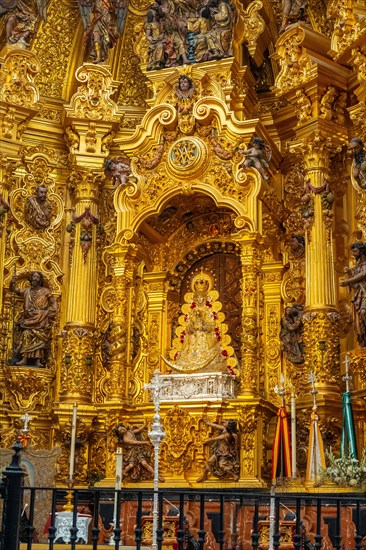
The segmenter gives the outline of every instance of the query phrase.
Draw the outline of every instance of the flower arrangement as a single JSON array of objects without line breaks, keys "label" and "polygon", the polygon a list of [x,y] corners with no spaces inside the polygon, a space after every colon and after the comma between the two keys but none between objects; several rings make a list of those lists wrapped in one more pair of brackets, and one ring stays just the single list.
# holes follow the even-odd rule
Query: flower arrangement
[{"label": "flower arrangement", "polygon": [[340,458],[336,458],[331,449],[325,452],[329,462],[329,466],[324,469],[322,473],[322,479],[334,482],[335,483],[340,486],[361,487],[366,483],[366,448],[363,450],[361,460],[352,457],[350,452],[346,453]]}]

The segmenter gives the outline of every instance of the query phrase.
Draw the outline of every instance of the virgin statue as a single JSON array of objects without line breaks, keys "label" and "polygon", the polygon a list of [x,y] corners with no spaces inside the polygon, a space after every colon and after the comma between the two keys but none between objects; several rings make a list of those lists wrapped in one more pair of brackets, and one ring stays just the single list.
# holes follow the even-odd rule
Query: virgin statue
[{"label": "virgin statue", "polygon": [[222,305],[218,300],[219,295],[218,291],[212,289],[213,277],[202,271],[192,278],[191,287],[192,291],[185,294],[184,298],[185,302],[182,308],[182,314],[179,318],[179,325],[176,330],[176,337],[173,341],[173,348],[170,353],[171,359],[163,358],[173,372],[187,373],[200,372],[216,372],[237,375],[237,360],[234,354],[234,350],[230,345],[231,339],[227,332],[228,326],[223,323],[225,316],[221,311]]}]

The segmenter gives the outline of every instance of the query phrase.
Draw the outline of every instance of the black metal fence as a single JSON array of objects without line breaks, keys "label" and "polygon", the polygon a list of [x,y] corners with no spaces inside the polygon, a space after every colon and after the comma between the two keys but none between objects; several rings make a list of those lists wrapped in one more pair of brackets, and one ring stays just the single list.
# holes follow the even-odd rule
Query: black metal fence
[{"label": "black metal fence", "polygon": [[[229,550],[264,550],[270,546],[275,550],[319,550],[323,548],[339,550],[366,550],[366,495],[362,493],[325,495],[326,494],[290,493],[274,494],[242,490],[193,490],[165,488],[158,492],[157,550],[161,550],[163,543],[177,550],[202,550],[206,549]],[[43,542],[45,548],[53,550],[56,543],[68,543],[67,549],[75,550],[78,544],[89,544],[93,550],[109,547],[120,548],[120,543],[141,550],[151,548],[153,520],[153,491],[124,489],[117,491],[102,488],[76,489],[67,494],[67,489],[34,488],[23,486],[24,473],[19,463],[20,445],[14,445],[15,452],[12,462],[5,471],[1,488],[2,516],[0,550],[32,550],[37,542]],[[71,511],[65,511],[65,506],[72,496]]]}]

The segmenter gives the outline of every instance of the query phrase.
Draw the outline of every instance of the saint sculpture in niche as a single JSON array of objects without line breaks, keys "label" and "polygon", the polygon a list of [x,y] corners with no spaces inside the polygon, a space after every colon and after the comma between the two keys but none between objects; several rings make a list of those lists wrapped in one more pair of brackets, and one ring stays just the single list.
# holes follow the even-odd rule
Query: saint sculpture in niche
[{"label": "saint sculpture in niche", "polygon": [[231,339],[227,332],[228,328],[224,321],[226,316],[221,312],[222,304],[218,301],[219,295],[218,291],[213,290],[213,280],[212,276],[202,271],[193,277],[191,285],[192,291],[185,294],[184,298],[185,302],[182,308],[182,314],[179,318],[179,324],[176,330],[176,337],[173,341],[173,348],[170,353],[170,359],[164,358],[164,360],[175,373],[214,372],[236,375],[238,371],[237,362],[234,354],[234,350],[230,345]]}]

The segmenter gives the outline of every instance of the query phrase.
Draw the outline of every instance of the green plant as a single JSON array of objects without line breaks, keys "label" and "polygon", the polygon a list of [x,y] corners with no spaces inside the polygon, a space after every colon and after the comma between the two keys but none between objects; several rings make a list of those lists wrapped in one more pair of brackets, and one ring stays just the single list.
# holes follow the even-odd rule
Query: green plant
[{"label": "green plant", "polygon": [[95,470],[91,470],[88,472],[87,479],[88,484],[91,488],[93,486],[98,482],[105,478],[105,475],[101,472],[97,470],[93,469]]},{"label": "green plant", "polygon": [[335,483],[340,486],[361,487],[366,483],[366,449],[363,449],[361,460],[352,457],[350,453],[344,454],[341,458],[336,458],[331,450],[325,452],[329,462],[329,466],[322,470],[322,479],[334,482]]}]

